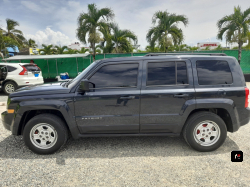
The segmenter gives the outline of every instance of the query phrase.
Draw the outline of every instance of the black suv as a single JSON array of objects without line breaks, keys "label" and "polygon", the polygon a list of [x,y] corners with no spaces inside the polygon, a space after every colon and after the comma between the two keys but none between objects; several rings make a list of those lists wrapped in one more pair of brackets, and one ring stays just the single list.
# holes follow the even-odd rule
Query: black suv
[{"label": "black suv", "polygon": [[246,85],[242,71],[235,57],[204,55],[166,55],[106,59],[95,61],[74,79],[68,82],[26,87],[20,89],[8,96],[7,110],[2,115],[3,125],[15,135],[23,135],[24,142],[34,152],[40,154],[52,154],[64,145],[70,135],[75,139],[82,137],[117,136],[177,136],[182,134],[188,144],[197,151],[212,151],[220,147],[226,139],[227,131],[232,132],[238,131],[239,127],[248,123],[250,115],[248,104],[249,91]]}]

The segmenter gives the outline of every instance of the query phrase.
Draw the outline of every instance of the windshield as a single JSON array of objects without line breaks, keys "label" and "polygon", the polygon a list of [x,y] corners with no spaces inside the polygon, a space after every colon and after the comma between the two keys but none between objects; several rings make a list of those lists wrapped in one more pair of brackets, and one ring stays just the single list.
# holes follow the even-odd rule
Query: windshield
[{"label": "windshield", "polygon": [[69,87],[72,87],[73,86],[84,77],[85,73],[86,75],[88,71],[97,64],[97,62],[101,61],[99,60],[97,61],[95,61],[92,63],[84,70],[76,77],[65,84],[66,85]]}]

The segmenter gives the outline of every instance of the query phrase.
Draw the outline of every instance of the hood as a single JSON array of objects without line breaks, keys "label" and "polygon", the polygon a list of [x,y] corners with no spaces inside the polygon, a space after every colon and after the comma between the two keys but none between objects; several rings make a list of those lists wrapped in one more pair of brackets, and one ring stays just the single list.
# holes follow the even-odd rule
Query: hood
[{"label": "hood", "polygon": [[58,94],[65,94],[70,92],[70,89],[66,87],[64,87],[60,85],[62,83],[47,83],[49,84],[38,85],[26,86],[19,89],[9,95],[10,98],[15,97],[27,96],[34,95],[41,95]]}]

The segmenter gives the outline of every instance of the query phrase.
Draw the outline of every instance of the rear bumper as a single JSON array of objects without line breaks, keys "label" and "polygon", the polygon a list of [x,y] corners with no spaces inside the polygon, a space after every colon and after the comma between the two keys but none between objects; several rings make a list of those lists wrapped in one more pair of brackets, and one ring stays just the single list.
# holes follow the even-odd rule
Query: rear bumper
[{"label": "rear bumper", "polygon": [[245,125],[249,123],[250,119],[250,108],[249,107],[242,110],[241,111],[239,114],[238,122],[236,126],[236,124],[233,125],[233,132],[237,131],[240,127]]},{"label": "rear bumper", "polygon": [[241,126],[248,124],[250,120],[250,109],[248,106],[246,109],[245,107],[244,114],[244,119],[241,119],[240,123],[240,127]]}]

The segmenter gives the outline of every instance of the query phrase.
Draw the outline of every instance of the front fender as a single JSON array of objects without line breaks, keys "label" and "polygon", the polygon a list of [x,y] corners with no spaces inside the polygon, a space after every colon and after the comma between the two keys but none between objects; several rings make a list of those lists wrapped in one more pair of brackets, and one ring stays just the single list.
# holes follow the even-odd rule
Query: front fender
[{"label": "front fender", "polygon": [[39,100],[33,101],[35,100],[31,101],[21,101],[16,107],[15,112],[14,119],[10,127],[13,135],[18,135],[18,133],[19,125],[23,125],[24,124],[20,124],[22,117],[23,116],[25,112],[33,110],[56,110],[60,112],[63,116],[66,122],[73,137],[75,138],[78,136],[79,132],[78,127],[77,127],[73,113],[67,103],[63,101],[59,100]]}]

